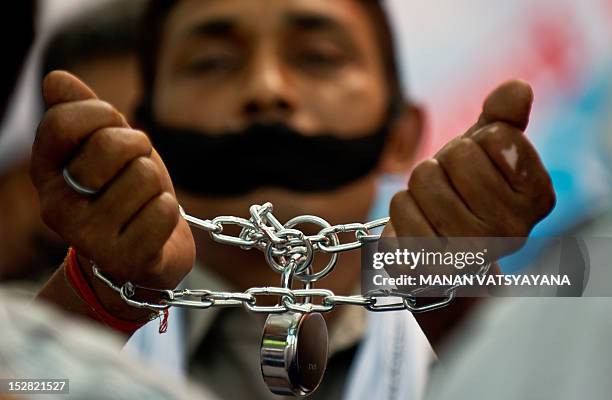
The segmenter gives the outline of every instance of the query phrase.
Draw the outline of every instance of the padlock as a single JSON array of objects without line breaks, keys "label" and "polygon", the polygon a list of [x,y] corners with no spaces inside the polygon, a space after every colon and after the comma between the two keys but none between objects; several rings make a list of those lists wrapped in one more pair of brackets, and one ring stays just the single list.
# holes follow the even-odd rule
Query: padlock
[{"label": "padlock", "polygon": [[[315,391],[323,379],[327,362],[328,352],[328,332],[325,320],[321,314],[317,312],[304,313],[292,311],[279,314],[271,314],[267,317],[263,331],[260,351],[261,369],[264,381],[273,393],[281,395],[306,396]],[[290,289],[293,275],[298,265],[294,258],[286,267],[282,275],[281,284],[283,288]],[[312,283],[306,283],[305,288],[309,289]],[[305,298],[305,302],[309,302],[310,298]],[[311,272],[310,266],[306,271]]]},{"label": "padlock", "polygon": [[316,390],[323,378],[326,366],[328,353],[328,333],[326,323],[321,313],[310,313],[288,312],[280,314],[270,314],[265,323],[260,352],[261,360],[261,370],[265,382],[273,393],[283,395],[305,396]]}]

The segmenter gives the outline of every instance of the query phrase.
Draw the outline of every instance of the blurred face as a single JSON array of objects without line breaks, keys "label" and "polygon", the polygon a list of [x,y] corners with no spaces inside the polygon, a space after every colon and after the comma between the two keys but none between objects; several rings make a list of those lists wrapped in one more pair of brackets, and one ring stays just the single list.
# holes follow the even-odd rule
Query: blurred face
[{"label": "blurred face", "polygon": [[[213,132],[225,132],[241,130],[255,122],[282,122],[306,136],[328,131],[345,138],[356,137],[379,127],[387,116],[389,95],[375,29],[364,8],[355,0],[183,0],[173,8],[167,20],[162,40],[154,89],[153,112],[158,122],[169,126]],[[248,206],[269,201],[275,205],[275,214],[283,221],[300,214],[317,214],[333,223],[362,220],[366,217],[375,193],[376,170],[367,176],[330,192],[318,193],[300,193],[277,187],[261,187],[244,195],[221,198],[209,198],[178,191],[179,200],[190,213],[207,218],[222,215],[248,216]],[[209,242],[198,241],[198,252],[208,264],[226,261],[227,247],[216,251]],[[208,174],[223,173],[221,167],[215,171],[200,171],[204,180]],[[326,163],[312,153],[311,163]],[[227,163],[240,163],[228,156]]]},{"label": "blurred face", "polygon": [[85,82],[101,99],[113,104],[113,106],[131,121],[133,121],[134,112],[137,104],[140,98],[140,83],[137,60],[135,54],[130,53],[111,56],[98,57],[85,61],[79,62],[70,69]]}]

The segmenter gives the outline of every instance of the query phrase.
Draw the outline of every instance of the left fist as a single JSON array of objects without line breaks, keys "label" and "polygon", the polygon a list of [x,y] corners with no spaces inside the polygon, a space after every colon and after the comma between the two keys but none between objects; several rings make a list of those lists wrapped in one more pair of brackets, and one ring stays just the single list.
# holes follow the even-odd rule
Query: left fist
[{"label": "left fist", "polygon": [[391,222],[385,232],[385,236],[493,236],[504,237],[509,236],[526,237],[538,221],[544,218],[554,208],[555,196],[551,181],[536,151],[524,133],[527,126],[533,98],[532,91],[528,84],[518,81],[509,81],[495,89],[486,99],[479,121],[464,133],[447,144],[431,159],[421,162],[414,170],[409,181],[408,190],[397,193],[392,200],[390,207]]}]

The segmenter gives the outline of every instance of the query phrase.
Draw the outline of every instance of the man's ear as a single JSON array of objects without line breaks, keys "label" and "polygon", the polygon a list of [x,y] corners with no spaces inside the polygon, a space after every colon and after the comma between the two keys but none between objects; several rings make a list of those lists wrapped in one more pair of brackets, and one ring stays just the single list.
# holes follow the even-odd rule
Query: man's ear
[{"label": "man's ear", "polygon": [[412,104],[406,104],[403,108],[401,113],[392,124],[379,166],[381,172],[393,174],[402,173],[408,173],[415,160],[423,135],[424,119],[424,115],[422,109],[416,105]]}]

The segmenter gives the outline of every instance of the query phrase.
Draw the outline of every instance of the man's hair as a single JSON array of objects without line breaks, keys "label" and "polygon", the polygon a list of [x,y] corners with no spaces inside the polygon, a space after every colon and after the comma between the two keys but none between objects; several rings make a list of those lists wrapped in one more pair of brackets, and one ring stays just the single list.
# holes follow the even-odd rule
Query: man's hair
[{"label": "man's hair", "polygon": [[103,57],[136,53],[140,38],[139,24],[146,5],[144,0],[134,1],[115,0],[97,7],[82,14],[69,21],[52,36],[44,51],[42,71],[44,75],[53,70],[60,69],[70,69],[83,62]]},{"label": "man's hair", "polygon": [[[178,4],[178,0],[151,0],[143,16],[141,29],[140,58],[141,77],[143,81],[144,94],[143,98],[145,102],[152,102],[153,90],[157,69],[157,65],[160,48],[159,48],[163,34],[166,18],[174,6]],[[403,104],[404,100],[396,57],[393,36],[389,21],[382,5],[382,0],[354,0],[359,2],[366,10],[374,26],[385,70],[385,75],[389,90],[391,103],[398,106]],[[145,107],[150,105],[145,103]]]}]

